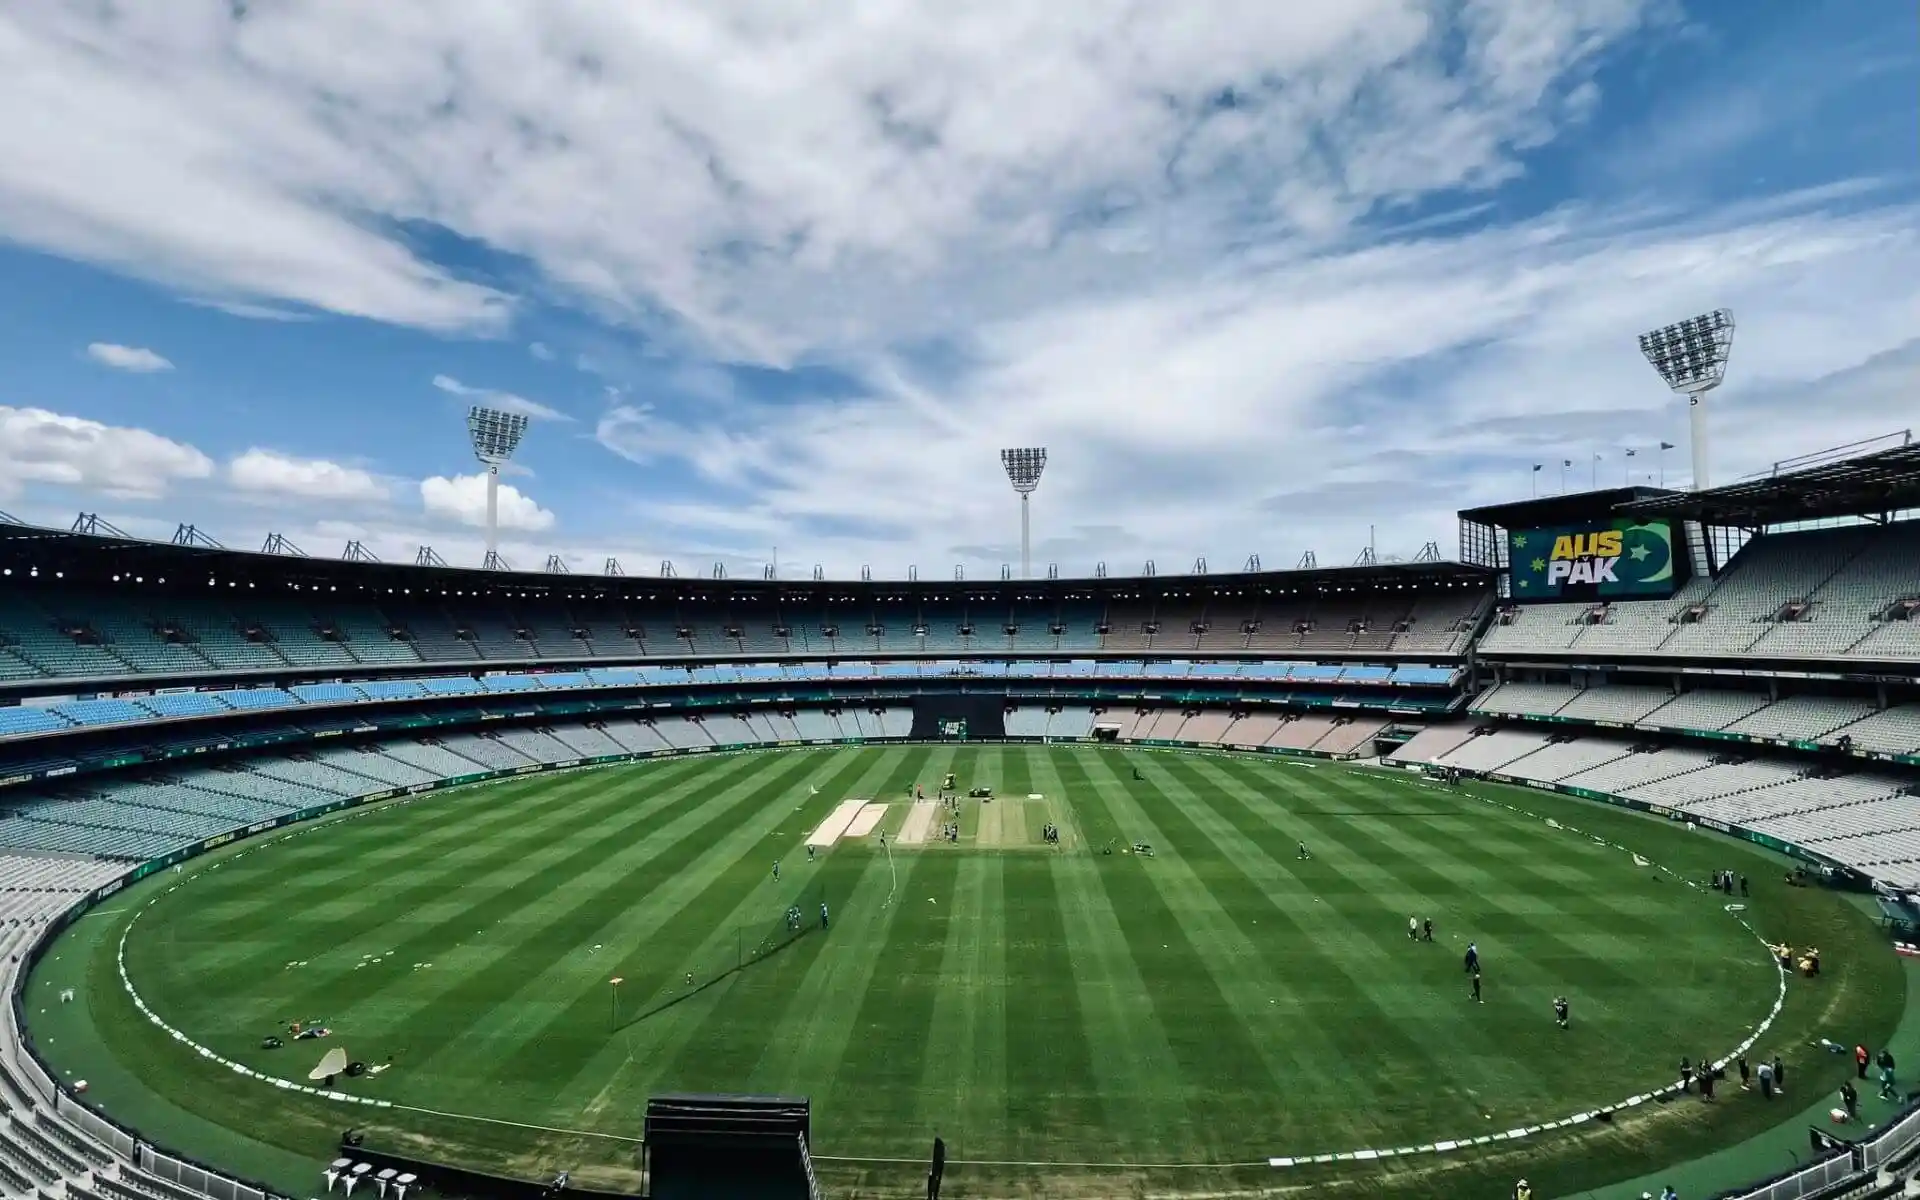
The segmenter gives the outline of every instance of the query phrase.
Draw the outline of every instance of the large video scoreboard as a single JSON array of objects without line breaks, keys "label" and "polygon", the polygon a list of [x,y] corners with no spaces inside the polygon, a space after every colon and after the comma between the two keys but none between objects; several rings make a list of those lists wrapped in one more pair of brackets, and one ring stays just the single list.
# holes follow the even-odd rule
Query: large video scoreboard
[{"label": "large video scoreboard", "polygon": [[1688,559],[1671,523],[1665,520],[1640,521],[1624,518],[1602,518],[1591,521],[1552,527],[1512,530],[1507,534],[1511,599],[1522,602],[1665,598],[1671,596],[1687,579]]}]

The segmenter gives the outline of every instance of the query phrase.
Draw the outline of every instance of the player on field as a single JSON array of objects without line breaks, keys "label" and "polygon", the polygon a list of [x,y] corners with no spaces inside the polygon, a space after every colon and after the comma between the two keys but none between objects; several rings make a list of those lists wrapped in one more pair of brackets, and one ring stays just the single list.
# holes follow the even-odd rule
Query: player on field
[{"label": "player on field", "polygon": [[1480,968],[1480,963],[1476,943],[1470,941],[1464,956],[1464,970],[1468,973],[1478,975]]},{"label": "player on field", "polygon": [[1417,917],[1410,915],[1408,925],[1408,934],[1409,940],[1418,940],[1419,932],[1419,921]]},{"label": "player on field", "polygon": [[1483,1003],[1482,994],[1482,976],[1477,968],[1471,973],[1471,996],[1473,1001],[1477,1003]]},{"label": "player on field", "polygon": [[1297,859],[1301,860],[1308,860],[1311,856],[1303,840],[1298,845]]},{"label": "player on field", "polygon": [[829,912],[827,903],[823,900],[820,905],[820,916],[822,928],[824,930],[830,927]]},{"label": "player on field", "polygon": [[778,882],[780,875],[780,864],[778,859],[773,861],[772,872],[772,877],[775,882]]},{"label": "player on field", "polygon": [[1553,1002],[1553,1006],[1557,1026],[1563,1030],[1569,1028],[1569,1002],[1564,996],[1557,996]]},{"label": "player on field", "polygon": [[1421,941],[1429,943],[1433,941],[1433,922],[1431,918],[1427,918],[1423,921]]}]

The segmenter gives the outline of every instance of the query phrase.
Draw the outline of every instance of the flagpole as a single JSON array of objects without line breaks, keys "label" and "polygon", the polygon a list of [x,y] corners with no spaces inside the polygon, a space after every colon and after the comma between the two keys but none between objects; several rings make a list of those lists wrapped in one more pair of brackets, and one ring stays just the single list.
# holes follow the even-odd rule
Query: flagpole
[{"label": "flagpole", "polygon": [[1566,478],[1569,461],[1564,459],[1560,474],[1560,493],[1564,495],[1567,490]]},{"label": "flagpole", "polygon": [[1592,462],[1590,468],[1590,490],[1598,491],[1597,480],[1598,467],[1601,457],[1597,452],[1592,455]]}]

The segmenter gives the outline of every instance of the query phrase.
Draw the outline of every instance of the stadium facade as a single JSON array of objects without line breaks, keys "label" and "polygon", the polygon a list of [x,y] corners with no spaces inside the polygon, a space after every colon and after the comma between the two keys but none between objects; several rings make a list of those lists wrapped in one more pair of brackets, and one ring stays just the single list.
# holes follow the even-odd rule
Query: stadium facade
[{"label": "stadium facade", "polygon": [[[1234,574],[989,582],[745,581],[517,573],[267,555],[0,523],[0,885],[7,899],[11,993],[0,1081],[23,1183],[137,1200],[251,1199],[263,1190],[176,1157],[89,1104],[36,1058],[19,991],[32,960],[71,919],[133,880],[237,839],[353,806],[497,778],[651,757],[758,747],[937,738],[1108,741],[1437,766],[1664,814],[1769,846],[1841,884],[1879,888],[1892,904],[1920,884],[1920,525],[1920,448],[1905,447],[1700,493],[1625,488],[1462,512],[1460,560]],[[1908,1154],[1920,1127],[1910,1112],[1867,1144],[1837,1150],[1772,1189],[1799,1196]]]}]

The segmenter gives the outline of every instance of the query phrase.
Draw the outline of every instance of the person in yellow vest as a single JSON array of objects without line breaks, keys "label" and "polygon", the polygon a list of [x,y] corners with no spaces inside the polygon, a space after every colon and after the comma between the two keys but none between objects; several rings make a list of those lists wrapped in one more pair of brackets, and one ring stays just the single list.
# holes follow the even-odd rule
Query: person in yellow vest
[{"label": "person in yellow vest", "polygon": [[1522,1179],[1517,1182],[1514,1191],[1514,1200],[1532,1200],[1532,1189],[1530,1184],[1526,1179]]}]

